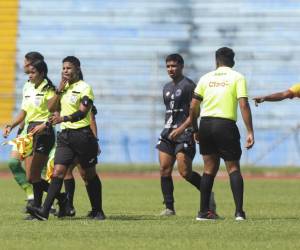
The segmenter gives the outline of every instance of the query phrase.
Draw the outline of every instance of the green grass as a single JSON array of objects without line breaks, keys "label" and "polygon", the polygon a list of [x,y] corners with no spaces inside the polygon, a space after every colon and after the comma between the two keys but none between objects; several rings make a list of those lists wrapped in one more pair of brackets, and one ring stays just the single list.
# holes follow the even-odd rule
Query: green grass
[{"label": "green grass", "polygon": [[223,219],[213,222],[200,222],[195,220],[199,204],[199,196],[197,191],[190,185],[182,180],[175,180],[175,195],[177,216],[166,218],[161,218],[157,215],[162,209],[161,197],[159,180],[141,180],[103,179],[104,208],[108,219],[102,222],[87,220],[83,217],[89,209],[89,204],[82,181],[78,179],[76,183],[75,204],[77,211],[77,216],[73,219],[58,220],[52,216],[47,222],[21,220],[25,216],[21,212],[24,203],[24,195],[12,179],[0,179],[0,239],[1,249],[130,249],[300,249],[300,205],[299,198],[300,182],[296,180],[245,180],[245,208],[249,220],[242,222],[237,222],[233,220],[234,205],[228,181],[216,180],[214,189],[219,213]]}]

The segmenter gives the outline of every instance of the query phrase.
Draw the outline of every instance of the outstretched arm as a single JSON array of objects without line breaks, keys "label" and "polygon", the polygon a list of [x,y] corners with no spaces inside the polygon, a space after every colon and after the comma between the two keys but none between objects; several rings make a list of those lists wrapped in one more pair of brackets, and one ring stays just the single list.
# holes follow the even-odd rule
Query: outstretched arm
[{"label": "outstretched arm", "polygon": [[262,96],[254,97],[253,100],[255,101],[255,105],[258,106],[258,104],[263,102],[266,101],[272,101],[270,102],[280,101],[289,98],[293,98],[294,96],[293,92],[291,90],[287,90],[285,91],[279,92],[264,96]]},{"label": "outstretched arm", "polygon": [[26,112],[23,110],[21,110],[12,123],[8,125],[6,125],[3,131],[3,137],[6,138],[10,134],[11,130],[22,122],[23,122],[26,116]]},{"label": "outstretched arm", "polygon": [[250,149],[254,144],[254,134],[252,122],[252,116],[250,107],[248,102],[248,98],[242,97],[243,98],[239,98],[239,105],[243,119],[245,125],[247,130],[247,135],[245,148]]}]

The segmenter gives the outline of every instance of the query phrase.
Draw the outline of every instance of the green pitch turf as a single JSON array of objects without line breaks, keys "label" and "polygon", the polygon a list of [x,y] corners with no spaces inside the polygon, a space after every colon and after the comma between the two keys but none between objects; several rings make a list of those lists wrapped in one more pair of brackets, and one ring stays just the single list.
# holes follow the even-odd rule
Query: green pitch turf
[{"label": "green pitch turf", "polygon": [[248,217],[248,221],[236,222],[233,217],[234,208],[228,180],[216,180],[214,190],[218,207],[218,212],[223,219],[213,222],[209,221],[201,222],[195,220],[199,204],[199,196],[197,191],[189,184],[180,179],[175,181],[176,216],[168,218],[162,218],[158,216],[163,207],[161,197],[159,180],[143,180],[106,179],[102,180],[104,191],[104,208],[108,218],[104,222],[87,220],[84,216],[90,208],[83,183],[79,178],[76,183],[75,204],[77,212],[76,218],[60,220],[52,217],[47,222],[23,220],[24,215],[21,211],[25,203],[23,194],[12,179],[0,179],[0,249],[121,249],[261,249],[300,249],[300,180],[245,180],[245,208]]}]

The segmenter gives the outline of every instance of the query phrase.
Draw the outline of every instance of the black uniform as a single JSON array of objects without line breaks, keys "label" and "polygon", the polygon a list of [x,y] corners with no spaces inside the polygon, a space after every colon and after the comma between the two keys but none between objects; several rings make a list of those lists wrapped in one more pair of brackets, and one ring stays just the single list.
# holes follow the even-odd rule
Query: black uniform
[{"label": "black uniform", "polygon": [[195,144],[193,138],[192,127],[186,129],[183,134],[178,137],[175,141],[169,139],[169,136],[173,129],[177,128],[188,118],[189,114],[190,103],[193,96],[194,90],[196,86],[194,82],[186,77],[185,77],[178,83],[170,82],[165,85],[163,89],[163,95],[164,103],[166,107],[165,120],[165,125],[158,142],[156,148],[161,151],[174,156],[179,152],[183,152],[193,159],[195,155]]}]

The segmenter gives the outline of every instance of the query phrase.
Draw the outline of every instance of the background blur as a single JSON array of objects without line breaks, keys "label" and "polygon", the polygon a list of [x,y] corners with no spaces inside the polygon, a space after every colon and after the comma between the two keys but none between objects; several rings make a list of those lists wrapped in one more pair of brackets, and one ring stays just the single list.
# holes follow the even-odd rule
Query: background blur
[{"label": "background blur", "polygon": [[[102,152],[99,161],[107,163],[157,163],[156,142],[164,122],[164,107],[162,99],[162,87],[169,80],[165,68],[165,56],[172,53],[181,53],[185,60],[185,74],[196,81],[205,73],[214,69],[214,52],[218,47],[231,46],[236,52],[236,69],[247,77],[250,97],[288,89],[293,84],[300,81],[300,46],[299,42],[300,22],[300,0],[212,0],[208,1],[194,0],[63,0],[0,0],[0,126],[10,122],[20,107],[22,87],[26,79],[23,70],[23,56],[30,51],[39,51],[44,55],[49,68],[49,76],[57,85],[60,79],[61,61],[65,56],[74,55],[81,60],[84,79],[93,87],[96,97],[95,103],[99,112],[97,116]],[[299,109],[300,103],[297,99],[274,103],[265,103],[256,108],[251,100],[256,137],[256,144],[251,151],[243,151],[242,164],[260,166],[298,166],[300,162]],[[6,161],[9,156],[10,146],[0,148],[1,161]],[[244,126],[240,118],[238,124],[244,144],[245,137]],[[201,162],[198,154],[195,162]]]}]

